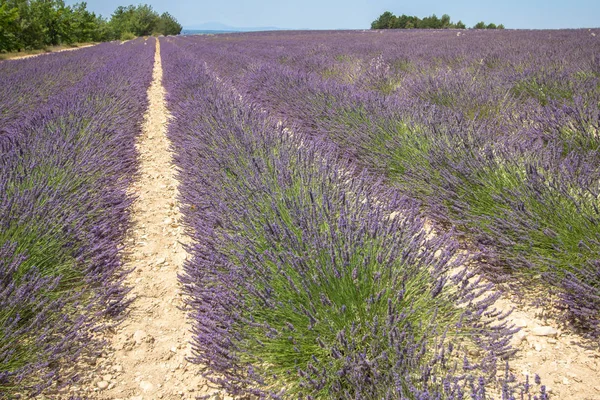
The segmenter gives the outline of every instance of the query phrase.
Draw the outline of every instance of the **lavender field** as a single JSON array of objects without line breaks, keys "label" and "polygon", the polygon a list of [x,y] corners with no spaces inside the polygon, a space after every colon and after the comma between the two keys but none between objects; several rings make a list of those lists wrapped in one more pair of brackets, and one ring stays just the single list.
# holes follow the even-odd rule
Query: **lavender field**
[{"label": "lavender field", "polygon": [[[549,398],[544,376],[516,377],[510,367],[517,350],[512,336],[520,330],[496,301],[504,295],[519,304],[541,306],[562,329],[597,351],[600,325],[600,32],[587,30],[523,31],[431,30],[276,32],[159,38],[162,77],[169,114],[167,132],[173,154],[190,254],[179,277],[192,333],[190,359],[211,384],[229,395],[254,398],[375,399]],[[130,224],[131,187],[140,163],[136,150],[151,80],[156,39],[140,39],[122,44],[112,43],[64,54],[0,63],[0,391],[15,395],[42,391],[51,384],[69,384],[60,366],[102,346],[89,338],[106,323],[120,322],[128,305],[122,244]]]},{"label": "lavender field", "polygon": [[[422,236],[422,217],[433,221],[440,232],[447,232],[473,255],[466,270],[508,289],[547,301],[554,314],[573,330],[594,338],[600,333],[600,157],[599,116],[600,94],[600,44],[591,31],[532,32],[384,32],[271,33],[166,39],[163,54],[169,105],[175,115],[170,130],[176,148],[189,224],[197,245],[184,277],[194,314],[197,361],[215,370],[214,380],[233,392],[277,396],[278,391],[317,398],[336,393],[335,398],[453,397],[463,389],[480,398],[484,389],[460,384],[435,351],[420,353],[406,349],[455,347],[452,336],[481,338],[493,333],[495,340],[465,344],[485,347],[482,369],[507,352],[500,337],[510,333],[510,328],[491,330],[477,318],[497,316],[482,310],[472,293],[454,290],[467,287],[465,275],[453,275],[456,265],[445,236],[434,250]],[[395,209],[406,220],[389,220]],[[477,326],[478,334],[464,333]]]},{"label": "lavender field", "polygon": [[176,40],[174,44],[205,62],[210,73],[230,86],[248,104],[260,110],[302,136],[324,147],[334,147],[338,155],[384,180],[386,184],[419,201],[425,214],[446,230],[452,229],[479,252],[490,279],[515,283],[524,279],[530,289],[552,292],[566,319],[591,335],[598,335],[600,298],[599,166],[600,44],[592,31],[581,30],[537,32],[372,32],[264,34]]}]

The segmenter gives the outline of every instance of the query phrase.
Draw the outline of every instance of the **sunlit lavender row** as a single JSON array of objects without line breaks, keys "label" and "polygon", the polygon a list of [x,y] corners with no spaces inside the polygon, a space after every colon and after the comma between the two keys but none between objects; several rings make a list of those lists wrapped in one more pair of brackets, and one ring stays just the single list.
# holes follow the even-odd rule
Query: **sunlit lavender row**
[{"label": "sunlit lavender row", "polygon": [[91,49],[84,49],[74,52],[66,52],[59,54],[51,54],[33,59],[18,59],[0,63],[0,77],[2,84],[0,88],[0,97],[2,101],[2,112],[0,116],[0,127],[2,133],[10,131],[12,126],[19,130],[20,125],[35,115],[35,111],[57,94],[75,85],[91,73],[105,66],[112,56],[115,44],[103,43]]},{"label": "sunlit lavender row", "polygon": [[571,327],[587,335],[600,336],[600,42],[597,30],[569,30],[561,31],[490,31],[343,32],[271,33],[183,38],[175,43],[207,64],[220,79],[233,85],[244,99],[310,138],[333,145],[352,162],[366,168],[409,196],[421,200],[428,215],[442,228],[455,229],[473,249],[479,251],[488,277],[510,284],[526,283],[536,298],[549,299]]},{"label": "sunlit lavender row", "polygon": [[418,203],[341,158],[332,146],[311,143],[302,133],[291,133],[259,108],[248,105],[233,88],[207,67],[200,52],[182,50],[180,39],[161,39],[161,51],[169,110],[172,114],[169,130],[179,174],[181,197],[188,232],[193,239],[182,282],[188,297],[193,335],[194,361],[206,367],[205,376],[232,395],[266,398],[348,399],[465,398],[483,399],[491,392],[508,399],[537,390],[541,398],[547,398],[543,388],[520,384],[511,377],[503,378],[504,358],[512,353],[508,341],[515,330],[503,321],[506,316],[490,306],[497,297],[492,285],[483,283],[468,270],[469,259],[457,255],[457,243],[447,235],[429,237]]},{"label": "sunlit lavender row", "polygon": [[53,384],[65,385],[74,377],[73,364],[82,355],[94,355],[102,345],[94,340],[94,332],[122,312],[125,306],[120,252],[128,222],[128,207],[133,199],[125,192],[136,171],[135,137],[140,133],[142,118],[147,105],[146,91],[151,79],[155,39],[140,39],[132,42],[104,44],[88,49],[25,60],[7,61],[0,64],[0,104],[2,124],[0,130],[0,375],[0,397],[22,396],[26,398]]}]

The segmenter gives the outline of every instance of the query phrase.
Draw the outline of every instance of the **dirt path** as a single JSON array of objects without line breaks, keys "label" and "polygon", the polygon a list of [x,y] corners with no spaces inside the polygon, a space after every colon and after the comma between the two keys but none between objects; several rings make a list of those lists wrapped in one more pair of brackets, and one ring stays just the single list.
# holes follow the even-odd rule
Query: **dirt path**
[{"label": "dirt path", "polygon": [[82,45],[77,47],[69,48],[65,48],[57,50],[46,51],[35,54],[16,55],[9,58],[4,59],[6,60],[16,60],[30,58],[37,57],[50,54],[63,52],[67,51],[71,51],[78,50],[96,45],[94,44],[85,44],[87,45]]},{"label": "dirt path", "polygon": [[178,308],[183,305],[177,275],[188,255],[181,244],[189,241],[180,225],[181,215],[177,206],[178,189],[166,132],[168,114],[165,103],[160,54],[158,40],[152,83],[148,91],[149,107],[145,116],[144,131],[138,142],[140,157],[140,177],[130,190],[138,197],[132,208],[132,227],[126,243],[127,258],[125,268],[136,268],[130,275],[127,284],[132,287],[131,296],[135,299],[130,308],[130,314],[125,322],[118,327],[116,333],[109,338],[110,346],[104,357],[99,360],[96,375],[84,391],[90,393],[88,398],[107,399],[190,399],[213,392],[197,374],[198,366],[191,365],[185,359],[190,350],[189,345],[190,334],[184,311]]},{"label": "dirt path", "polygon": [[530,307],[512,301],[508,293],[495,303],[497,307],[504,310],[515,308],[514,313],[508,318],[522,330],[513,337],[513,344],[519,351],[511,362],[511,369],[515,376],[522,378],[526,375],[533,377],[536,373],[541,377],[543,385],[547,387],[552,399],[567,399],[600,400],[600,353],[596,345],[593,350],[585,347],[595,345],[568,331],[562,331],[555,319],[549,314],[555,310]]}]

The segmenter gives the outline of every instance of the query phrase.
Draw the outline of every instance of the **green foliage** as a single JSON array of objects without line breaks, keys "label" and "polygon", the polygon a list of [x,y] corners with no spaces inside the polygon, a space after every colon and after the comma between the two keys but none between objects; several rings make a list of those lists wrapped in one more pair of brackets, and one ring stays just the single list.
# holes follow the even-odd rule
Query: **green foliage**
[{"label": "green foliage", "polygon": [[0,29],[0,49],[6,48],[9,49],[14,49],[18,47],[18,38],[17,36],[19,28],[19,10],[16,8],[9,8],[8,3],[2,3],[0,6],[0,25],[3,29]]},{"label": "green foliage", "polygon": [[72,5],[73,11],[71,25],[73,32],[73,41],[78,43],[89,42],[99,42],[109,40],[110,36],[108,32],[106,21],[101,16],[97,16],[95,13],[89,12],[86,8],[86,3],[85,2]]},{"label": "green foliage", "polygon": [[[424,29],[440,29],[444,28],[442,24],[442,20],[440,20],[434,13],[432,16],[426,17],[421,20],[418,24],[418,27]],[[448,28],[449,26],[445,27]],[[448,19],[449,21],[449,16]]]},{"label": "green foliage", "polygon": [[86,3],[79,3],[72,6],[66,6],[63,0],[0,0],[0,47],[0,51],[16,51],[34,49],[41,49],[47,46],[53,46],[61,44],[71,44],[76,42],[93,41],[101,40],[101,19],[86,9]]},{"label": "green foliage", "polygon": [[149,36],[154,32],[154,28],[158,25],[158,19],[159,21],[158,13],[153,10],[151,6],[147,5],[138,5],[134,12],[130,21],[132,30],[137,36]]},{"label": "green foliage", "polygon": [[487,24],[483,21],[481,21],[474,25],[473,29],[504,29],[504,25],[500,24],[501,25],[497,25],[494,23],[490,23],[486,25]]},{"label": "green foliage", "polygon": [[[568,192],[562,191],[552,185],[557,173],[533,166],[524,158],[512,160],[495,159],[485,168],[479,169],[474,175],[469,177],[456,174],[458,181],[458,197],[469,205],[470,218],[463,218],[465,225],[460,228],[490,233],[496,230],[502,230],[505,235],[506,245],[498,250],[496,257],[510,265],[515,263],[519,258],[532,257],[539,259],[539,263],[535,269],[521,269],[520,273],[536,276],[541,272],[546,272],[553,267],[557,267],[555,271],[563,278],[569,273],[576,273],[578,266],[588,260],[597,257],[597,248],[593,243],[598,234],[598,229],[593,220],[593,215],[597,215],[594,204],[596,200],[586,190],[573,185]],[[514,219],[514,209],[516,204],[520,205],[527,219]],[[533,185],[534,176],[540,181]],[[529,165],[529,172],[522,166]],[[449,203],[449,210],[453,212],[453,208]],[[512,221],[505,224],[501,221]],[[530,229],[532,225],[537,229]]]},{"label": "green foliage", "polygon": [[572,82],[567,80],[561,81],[556,81],[549,79],[544,79],[544,76],[539,77],[533,76],[534,77],[529,77],[517,82],[511,89],[511,94],[517,98],[520,99],[532,98],[538,101],[542,106],[546,106],[550,101],[562,99],[568,100],[573,98],[573,91]]},{"label": "green foliage", "polygon": [[372,22],[371,27],[371,29],[389,29],[394,27],[395,22],[396,18],[391,12],[387,11],[386,11],[376,20]]},{"label": "green foliage", "polygon": [[121,6],[116,9],[108,23],[110,28],[116,37],[126,41],[130,36],[171,35],[176,35],[181,32],[182,27],[172,15],[167,12],[160,15],[148,5],[141,5],[135,6],[131,5],[127,7]]},{"label": "green foliage", "polygon": [[123,41],[131,40],[136,38],[136,35],[129,31],[123,31],[120,36],[120,40]]},{"label": "green foliage", "polygon": [[88,42],[99,42],[119,39],[126,40],[139,36],[160,35],[178,35],[181,31],[182,27],[172,15],[166,12],[160,15],[148,5],[144,4],[136,6],[118,7],[108,21],[101,16],[87,10],[87,3],[83,2],[69,6],[65,5],[64,0],[0,0],[0,52],[9,52],[38,49],[43,49],[49,46]]},{"label": "green foliage", "polygon": [[165,11],[160,17],[157,31],[164,35],[179,35],[182,29],[182,25],[178,23],[178,22],[172,15]]},{"label": "green foliage", "polygon": [[[466,25],[460,20],[456,23],[451,22],[451,18],[448,14],[444,14],[440,19],[434,14],[430,16],[422,18],[404,15],[396,16],[389,11],[386,11],[376,20],[372,22],[371,29],[411,29],[415,28],[424,29],[466,29]],[[475,29],[504,29],[503,25],[496,26],[493,22],[486,26],[484,22],[480,22],[475,27]]]}]

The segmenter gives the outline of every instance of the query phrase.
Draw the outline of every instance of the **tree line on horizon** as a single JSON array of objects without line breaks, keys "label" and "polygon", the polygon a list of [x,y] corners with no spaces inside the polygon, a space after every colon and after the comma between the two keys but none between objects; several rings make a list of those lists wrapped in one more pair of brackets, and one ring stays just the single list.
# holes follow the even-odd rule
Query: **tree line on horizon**
[{"label": "tree line on horizon", "polygon": [[68,7],[63,0],[0,0],[0,52],[9,52],[27,50],[43,49],[50,46],[65,45],[71,45],[76,43],[97,42],[116,40],[128,40],[138,36],[161,35],[178,35],[183,28],[174,17],[167,12],[160,14],[147,4],[119,6],[108,19],[89,11],[86,2],[78,3]]},{"label": "tree line on horizon", "polygon": [[[408,16],[404,14],[397,16],[390,11],[386,11],[371,23],[371,29],[467,29],[466,25],[460,20],[455,23],[451,21],[451,17],[447,14],[442,15],[440,19],[434,14],[430,16],[422,18],[414,16]],[[504,25],[492,23],[487,24],[482,21],[474,25],[472,29],[504,29]]]}]

